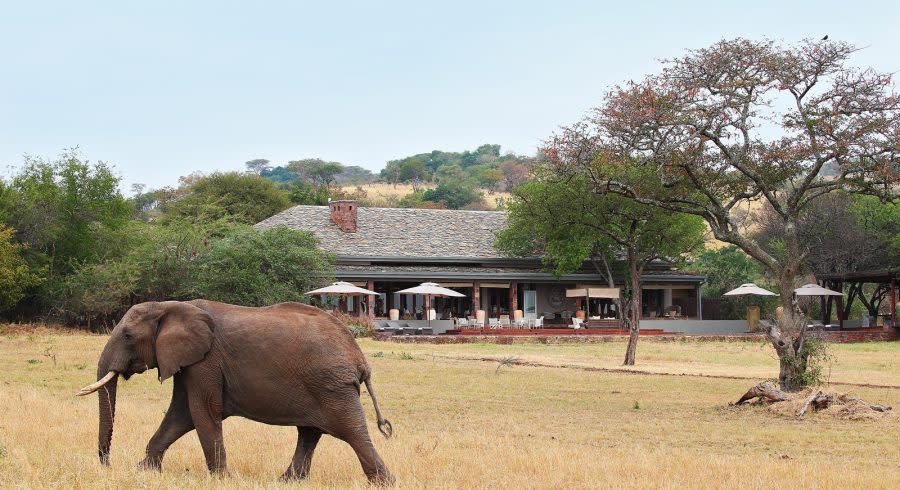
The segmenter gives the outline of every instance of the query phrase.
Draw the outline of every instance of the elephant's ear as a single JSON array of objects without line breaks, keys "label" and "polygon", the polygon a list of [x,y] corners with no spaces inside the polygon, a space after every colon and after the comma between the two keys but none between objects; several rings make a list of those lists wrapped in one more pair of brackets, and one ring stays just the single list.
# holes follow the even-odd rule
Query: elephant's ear
[{"label": "elephant's ear", "polygon": [[214,323],[211,317],[203,310],[193,305],[176,301],[160,302],[164,312],[160,318],[155,346],[159,379],[163,381],[176,373],[182,368],[201,361],[209,351],[213,340],[213,333]]}]

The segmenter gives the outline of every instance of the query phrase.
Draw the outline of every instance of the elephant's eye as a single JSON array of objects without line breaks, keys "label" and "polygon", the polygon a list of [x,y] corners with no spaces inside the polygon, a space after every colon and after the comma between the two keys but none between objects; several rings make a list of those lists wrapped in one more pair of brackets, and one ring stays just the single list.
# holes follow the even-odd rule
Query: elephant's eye
[{"label": "elephant's eye", "polygon": [[125,332],[124,333],[124,338],[127,340],[132,340],[133,337],[131,333],[127,331]]}]

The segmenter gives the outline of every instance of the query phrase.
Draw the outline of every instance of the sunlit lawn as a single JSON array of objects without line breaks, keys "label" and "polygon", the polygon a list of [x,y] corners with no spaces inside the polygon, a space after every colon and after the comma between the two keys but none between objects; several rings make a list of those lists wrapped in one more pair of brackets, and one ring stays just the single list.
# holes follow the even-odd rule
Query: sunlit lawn
[{"label": "sunlit lawn", "polygon": [[[777,378],[778,362],[771,344],[764,342],[737,341],[733,342],[679,341],[661,341],[650,338],[641,338],[638,345],[638,363],[631,370],[657,373],[694,374],[756,378]],[[625,347],[624,340],[591,344],[523,344],[507,345],[490,343],[474,344],[392,344],[389,350],[410,352],[418,355],[463,358],[479,357],[501,359],[511,357],[541,364],[592,367],[608,369],[625,369],[621,365],[624,355]],[[900,386],[900,342],[830,344],[825,373],[830,382]]]},{"label": "sunlit lawn", "polygon": [[[837,420],[812,414],[800,421],[776,416],[760,408],[727,409],[727,402],[735,400],[754,381],[688,376],[638,375],[567,368],[508,366],[459,358],[516,358],[548,364],[618,368],[624,343],[584,345],[405,345],[364,340],[361,344],[374,370],[374,381],[383,409],[395,427],[395,437],[387,441],[369,424],[377,447],[403,488],[753,487],[842,487],[887,488],[900,479],[900,425],[895,417],[875,422]],[[106,338],[101,336],[44,333],[0,336],[0,487],[61,488],[263,488],[280,486],[277,477],[289,463],[297,437],[294,428],[273,427],[233,418],[225,422],[230,478],[209,478],[195,434],[188,434],[168,451],[161,475],[134,469],[167,404],[171,385],[160,386],[151,372],[120,384],[111,469],[102,468],[96,460],[97,400],[72,397],[77,388],[94,379],[95,360]],[[665,372],[719,374],[766,378],[775,374],[773,357],[767,347],[748,343],[640,343],[637,369]],[[835,345],[832,380],[900,385],[900,343]],[[350,448],[326,436],[317,451],[306,488],[366,486],[365,478]],[[900,407],[900,389],[835,386],[833,390],[848,391],[871,401]],[[371,402],[366,396],[362,403],[372,420]]]}]

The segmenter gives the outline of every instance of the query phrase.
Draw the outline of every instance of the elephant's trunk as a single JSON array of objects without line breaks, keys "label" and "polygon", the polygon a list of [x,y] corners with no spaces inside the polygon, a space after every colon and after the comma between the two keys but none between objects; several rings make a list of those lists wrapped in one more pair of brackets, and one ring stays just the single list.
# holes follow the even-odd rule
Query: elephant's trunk
[{"label": "elephant's trunk", "polygon": [[118,372],[109,368],[109,362],[105,362],[106,351],[98,364],[98,371],[97,378],[101,381],[107,377],[110,372],[116,374],[104,384],[97,389],[99,404],[99,423],[98,446],[98,453],[101,464],[109,466],[110,462],[110,450],[115,414],[116,394],[117,390]]}]

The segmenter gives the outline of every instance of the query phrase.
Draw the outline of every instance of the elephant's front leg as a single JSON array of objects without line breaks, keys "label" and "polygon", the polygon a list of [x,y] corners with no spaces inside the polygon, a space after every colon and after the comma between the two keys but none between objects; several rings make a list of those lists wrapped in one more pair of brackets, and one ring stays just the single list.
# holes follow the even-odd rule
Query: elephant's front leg
[{"label": "elephant's front leg", "polygon": [[175,375],[172,398],[168,409],[158,429],[147,445],[145,458],[138,464],[139,468],[160,470],[163,457],[169,446],[186,433],[194,428],[188,404],[188,399],[184,384],[180,375]]},{"label": "elephant's front leg", "polygon": [[295,480],[307,478],[310,469],[312,457],[317,444],[322,434],[321,430],[311,427],[298,427],[298,440],[294,456],[289,467],[282,476],[282,480]]},{"label": "elephant's front leg", "polygon": [[221,389],[216,389],[216,383],[211,383],[207,380],[202,386],[188,387],[188,401],[191,417],[204,453],[208,469],[211,473],[222,474],[227,474],[226,455],[223,439],[222,424],[222,418],[223,414]]}]

